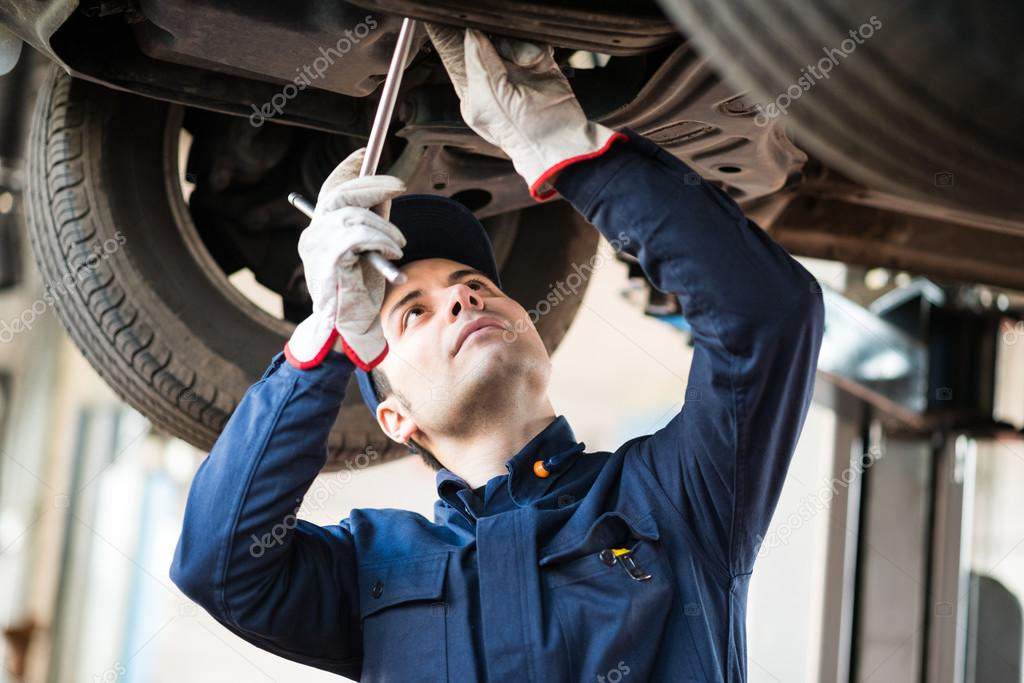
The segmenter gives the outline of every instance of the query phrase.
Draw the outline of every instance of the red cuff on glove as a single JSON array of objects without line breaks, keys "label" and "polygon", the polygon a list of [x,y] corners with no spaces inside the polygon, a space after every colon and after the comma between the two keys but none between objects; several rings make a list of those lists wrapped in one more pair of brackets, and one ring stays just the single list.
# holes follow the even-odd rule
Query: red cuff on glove
[{"label": "red cuff on glove", "polygon": [[548,169],[531,185],[530,190],[531,197],[538,201],[542,201],[550,198],[556,194],[557,190],[553,186],[542,192],[541,189],[551,177],[572,164],[597,157],[605,153],[616,140],[628,141],[628,136],[624,133],[616,131],[608,139],[601,148],[591,152],[562,160]]},{"label": "red cuff on glove", "polygon": [[337,330],[333,330],[323,346],[318,352],[315,357],[307,361],[301,361],[292,355],[287,342],[286,343],[284,349],[286,359],[294,368],[305,370],[319,365],[323,360],[332,347],[335,339],[338,335]]},{"label": "red cuff on glove", "polygon": [[369,372],[384,359],[388,352],[389,348],[386,341],[383,349],[377,357],[365,364],[355,352],[346,342],[343,337],[340,337],[343,349],[345,353],[354,364],[361,370],[365,372]]},{"label": "red cuff on glove", "polygon": [[315,357],[307,361],[301,361],[294,357],[286,341],[284,349],[286,359],[294,368],[305,370],[315,367],[320,364],[332,348],[336,339],[340,337],[344,354],[360,369],[368,373],[385,358],[389,349],[387,343],[379,355],[368,363],[363,362],[354,351],[339,334],[335,328],[331,333],[328,339]]}]

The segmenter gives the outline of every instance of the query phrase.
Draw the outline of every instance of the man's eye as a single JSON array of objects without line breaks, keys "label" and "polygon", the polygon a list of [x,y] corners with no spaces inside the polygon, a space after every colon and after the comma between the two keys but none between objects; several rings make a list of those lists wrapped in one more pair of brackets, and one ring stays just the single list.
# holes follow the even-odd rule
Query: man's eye
[{"label": "man's eye", "polygon": [[408,309],[403,316],[403,325],[407,325],[413,320],[410,316],[424,312],[422,306],[413,306]]},{"label": "man's eye", "polygon": [[[486,288],[486,284],[482,280],[476,279],[471,279],[466,282],[467,286],[475,290]],[[477,285],[474,287],[471,285]]]}]

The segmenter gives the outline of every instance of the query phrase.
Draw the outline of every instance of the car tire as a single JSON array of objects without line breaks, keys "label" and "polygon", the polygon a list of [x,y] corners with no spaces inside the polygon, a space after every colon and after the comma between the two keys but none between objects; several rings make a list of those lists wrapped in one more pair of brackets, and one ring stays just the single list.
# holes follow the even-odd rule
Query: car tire
[{"label": "car tire", "polygon": [[[835,168],[876,189],[1009,220],[1024,218],[1019,189],[1024,182],[1024,140],[1018,131],[1024,116],[1024,43],[1019,38],[1019,28],[1024,22],[1024,6],[1019,3],[892,3],[885,0],[851,3],[835,0],[811,4],[801,0],[660,0],[662,7],[730,82],[750,92],[751,103],[766,120],[784,121],[795,142]],[[825,77],[822,58],[834,63]]]}]

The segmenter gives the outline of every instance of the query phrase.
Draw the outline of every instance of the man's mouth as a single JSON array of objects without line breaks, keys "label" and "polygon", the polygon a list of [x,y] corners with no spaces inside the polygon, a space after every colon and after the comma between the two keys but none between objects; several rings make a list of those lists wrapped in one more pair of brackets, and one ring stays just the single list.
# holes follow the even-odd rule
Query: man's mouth
[{"label": "man's mouth", "polygon": [[459,352],[467,338],[474,333],[487,328],[496,328],[505,330],[509,329],[508,326],[498,319],[489,317],[481,317],[473,320],[463,326],[460,330],[455,342],[451,355],[455,355]]}]

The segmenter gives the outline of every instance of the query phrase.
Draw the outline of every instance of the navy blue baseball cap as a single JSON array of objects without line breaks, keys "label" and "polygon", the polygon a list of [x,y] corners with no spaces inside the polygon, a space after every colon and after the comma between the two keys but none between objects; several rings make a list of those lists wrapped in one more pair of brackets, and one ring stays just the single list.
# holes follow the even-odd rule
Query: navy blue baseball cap
[{"label": "navy blue baseball cap", "polygon": [[[406,240],[402,258],[392,262],[397,266],[428,258],[444,258],[467,265],[484,273],[500,288],[501,284],[491,242],[482,224],[465,205],[447,197],[428,194],[407,194],[392,200],[389,219],[403,234]],[[356,376],[363,401],[375,416],[378,403],[369,373],[356,369]]]}]

